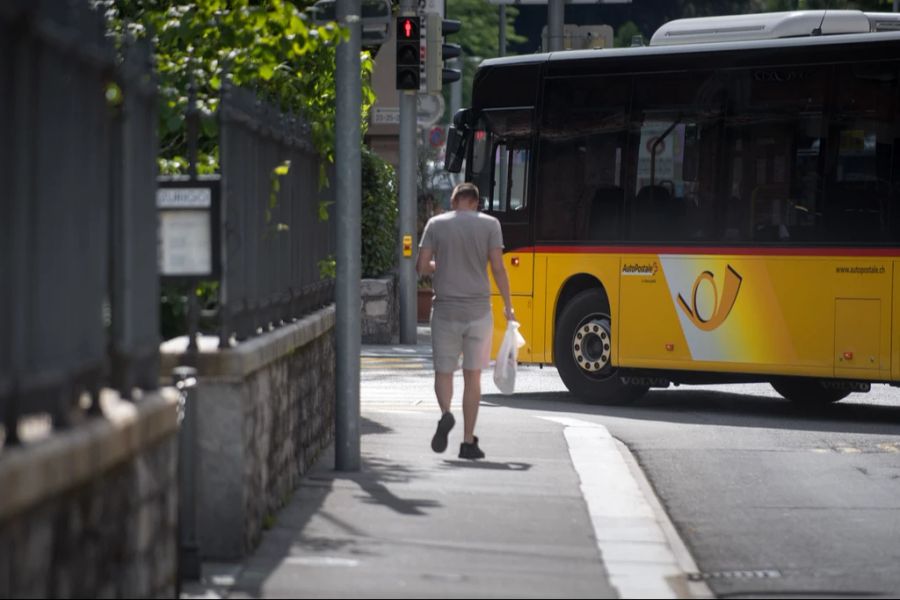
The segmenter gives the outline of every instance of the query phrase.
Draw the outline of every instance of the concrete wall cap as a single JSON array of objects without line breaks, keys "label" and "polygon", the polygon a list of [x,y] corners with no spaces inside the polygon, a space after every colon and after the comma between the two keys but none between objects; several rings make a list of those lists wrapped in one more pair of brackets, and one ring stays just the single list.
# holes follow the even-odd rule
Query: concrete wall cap
[{"label": "concrete wall cap", "polygon": [[107,470],[134,457],[144,449],[177,432],[177,418],[178,392],[173,388],[165,388],[157,392],[145,393],[143,397],[134,403],[123,400],[113,390],[104,390],[100,398],[105,418],[95,418],[66,430],[56,431],[42,440],[19,447],[3,448],[0,458],[0,521],[13,517],[39,504],[43,501],[102,475]]},{"label": "concrete wall cap", "polygon": [[[240,379],[307,344],[334,328],[335,320],[335,308],[333,304],[306,316],[298,321],[245,341],[231,348],[218,349],[218,339],[212,336],[204,336],[198,341],[199,351],[195,365],[199,375],[204,378],[227,379]],[[183,355],[187,347],[187,336],[165,341],[161,346],[161,378],[165,380],[171,377],[171,371],[183,361]]]}]

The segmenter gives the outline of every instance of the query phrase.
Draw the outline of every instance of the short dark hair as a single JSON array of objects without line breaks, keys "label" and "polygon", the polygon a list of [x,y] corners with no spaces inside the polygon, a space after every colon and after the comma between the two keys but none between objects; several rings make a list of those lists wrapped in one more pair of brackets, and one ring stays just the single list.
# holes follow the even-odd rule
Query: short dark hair
[{"label": "short dark hair", "polygon": [[455,200],[460,197],[469,197],[472,201],[479,202],[480,200],[480,193],[478,188],[475,184],[468,182],[457,184],[452,193],[451,199]]}]

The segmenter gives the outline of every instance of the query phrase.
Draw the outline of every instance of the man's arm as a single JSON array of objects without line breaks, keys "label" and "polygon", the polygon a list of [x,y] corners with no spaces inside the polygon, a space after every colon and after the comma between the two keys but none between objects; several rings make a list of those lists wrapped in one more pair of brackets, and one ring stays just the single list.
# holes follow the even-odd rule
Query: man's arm
[{"label": "man's arm", "polygon": [[502,257],[503,251],[501,247],[496,247],[489,250],[489,264],[496,284],[505,304],[505,315],[508,321],[515,320],[514,312],[512,307],[509,282],[508,277]]},{"label": "man's arm", "polygon": [[433,251],[431,247],[420,247],[417,259],[416,270],[419,276],[432,275],[435,271],[435,263],[433,259]]}]

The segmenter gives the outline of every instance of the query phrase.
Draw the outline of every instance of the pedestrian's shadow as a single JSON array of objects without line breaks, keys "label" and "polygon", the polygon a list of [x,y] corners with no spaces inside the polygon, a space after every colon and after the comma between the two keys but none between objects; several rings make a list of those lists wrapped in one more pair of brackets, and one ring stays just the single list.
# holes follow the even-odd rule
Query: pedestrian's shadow
[{"label": "pedestrian's shadow", "polygon": [[442,466],[445,468],[469,468],[495,470],[524,471],[530,470],[533,464],[522,462],[501,462],[464,460],[444,460]]}]

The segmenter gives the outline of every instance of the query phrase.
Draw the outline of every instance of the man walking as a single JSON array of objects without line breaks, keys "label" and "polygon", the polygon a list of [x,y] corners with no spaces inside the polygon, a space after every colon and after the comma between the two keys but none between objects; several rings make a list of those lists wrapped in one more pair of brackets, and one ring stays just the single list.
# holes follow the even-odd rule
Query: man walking
[{"label": "man walking", "polygon": [[480,459],[485,457],[474,431],[481,398],[481,372],[489,363],[493,326],[490,302],[490,287],[487,271],[488,264],[505,305],[506,320],[514,320],[508,278],[502,259],[503,242],[500,224],[496,218],[479,212],[479,189],[472,183],[461,183],[454,188],[451,199],[451,211],[431,218],[426,225],[422,236],[417,263],[417,272],[421,275],[433,274],[434,299],[431,320],[432,345],[435,374],[435,391],[442,415],[431,443],[434,452],[443,452],[448,444],[448,435],[455,423],[451,409],[453,375],[458,367],[461,354],[464,379],[463,403],[464,437],[458,457],[466,459]]}]

